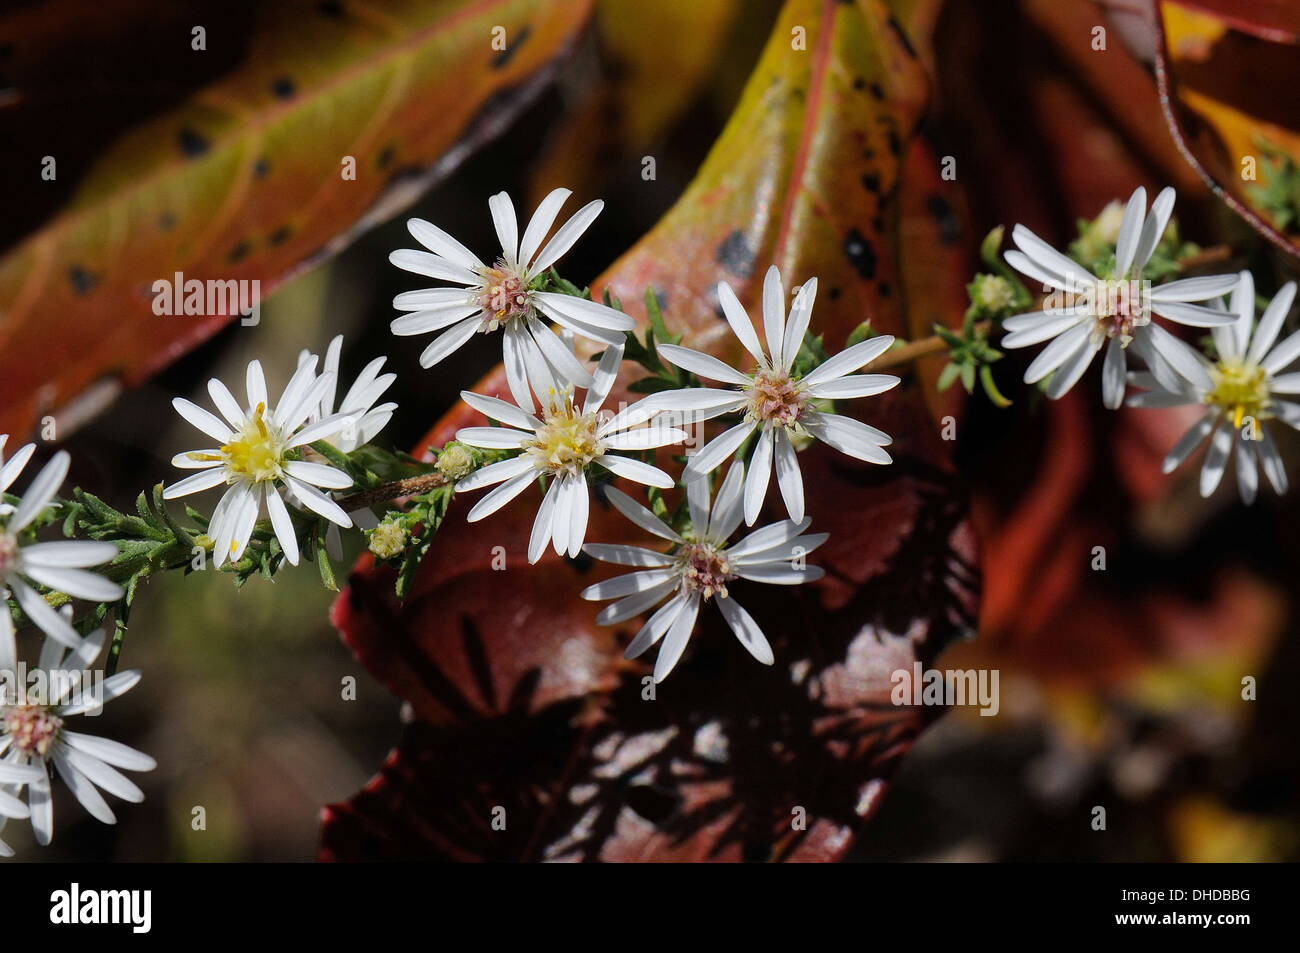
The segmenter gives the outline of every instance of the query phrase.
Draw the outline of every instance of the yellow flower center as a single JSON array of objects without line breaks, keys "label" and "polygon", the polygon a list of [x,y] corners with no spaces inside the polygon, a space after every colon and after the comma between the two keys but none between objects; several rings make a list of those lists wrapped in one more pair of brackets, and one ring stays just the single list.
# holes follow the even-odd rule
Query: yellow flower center
[{"label": "yellow flower center", "polygon": [[706,600],[716,596],[725,599],[728,595],[727,583],[736,577],[726,556],[714,545],[708,542],[688,541],[675,554],[677,567],[681,573],[684,585],[688,590],[700,592]]},{"label": "yellow flower center", "polygon": [[1236,428],[1240,429],[1245,418],[1251,418],[1258,422],[1271,415],[1268,410],[1271,400],[1267,374],[1263,368],[1254,364],[1246,364],[1240,357],[1224,358],[1209,371],[1214,387],[1205,397],[1206,403],[1220,408],[1232,419]]},{"label": "yellow flower center", "polygon": [[34,754],[44,757],[57,738],[63,724],[62,719],[53,713],[45,705],[23,704],[7,708],[0,716],[0,723],[4,733],[10,737],[14,748],[28,755]]},{"label": "yellow flower center", "polygon": [[754,383],[746,387],[749,398],[747,420],[767,423],[793,430],[799,429],[799,418],[808,405],[808,396],[797,381],[793,380],[783,371],[759,369],[754,378]]},{"label": "yellow flower center", "polygon": [[487,313],[483,330],[494,330],[513,319],[526,316],[531,309],[532,294],[529,288],[526,271],[520,265],[511,265],[503,260],[499,260],[494,267],[481,269],[482,284],[475,290],[475,301]]},{"label": "yellow flower center", "polygon": [[525,452],[532,456],[534,465],[539,471],[555,474],[566,472],[576,475],[584,471],[590,463],[604,453],[605,446],[598,436],[599,419],[595,413],[583,414],[577,411],[573,403],[572,394],[568,393],[561,399],[553,394],[549,408],[543,417],[542,427],[537,430],[534,439],[524,444]]},{"label": "yellow flower center", "polygon": [[230,442],[220,449],[230,477],[241,477],[255,483],[270,481],[281,477],[283,473],[283,458],[286,448],[277,428],[268,427],[264,419],[265,403],[258,405],[254,413]]}]

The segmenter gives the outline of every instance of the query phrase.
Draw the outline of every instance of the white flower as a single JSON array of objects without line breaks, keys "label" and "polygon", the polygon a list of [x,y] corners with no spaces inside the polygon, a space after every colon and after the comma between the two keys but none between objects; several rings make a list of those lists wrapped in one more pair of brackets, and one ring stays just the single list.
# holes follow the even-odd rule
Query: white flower
[{"label": "white flower", "polygon": [[[396,380],[397,375],[393,373],[381,374],[386,358],[381,356],[373,360],[363,369],[338,405],[337,413],[351,417],[352,421],[341,428],[336,434],[323,438],[344,453],[349,453],[373,441],[391,419],[398,405],[394,402],[387,402],[376,406],[376,402]],[[329,384],[325,387],[318,406],[313,409],[308,419],[313,423],[334,416],[343,335],[337,335],[327,348],[322,374],[330,376]],[[316,356],[305,350],[299,356],[299,368]]]},{"label": "white flower", "polygon": [[1199,488],[1202,496],[1209,497],[1218,486],[1235,448],[1237,482],[1242,499],[1249,505],[1255,500],[1260,466],[1279,495],[1287,490],[1288,483],[1281,455],[1263,423],[1271,417],[1300,430],[1300,404],[1282,397],[1300,394],[1300,372],[1282,373],[1300,357],[1300,331],[1276,343],[1285,318],[1297,294],[1294,281],[1284,285],[1262,313],[1258,326],[1254,326],[1255,296],[1252,276],[1243,270],[1229,306],[1233,324],[1212,329],[1218,360],[1214,362],[1168,333],[1150,373],[1132,374],[1132,383],[1148,390],[1129,396],[1128,405],[1150,408],[1202,404],[1207,408],[1198,422],[1176,443],[1163,462],[1164,473],[1173,472],[1212,434],[1200,475]]},{"label": "white flower", "polygon": [[395,335],[414,335],[447,328],[423,352],[419,362],[428,369],[464,345],[474,333],[503,329],[504,363],[512,396],[521,408],[533,409],[526,368],[538,349],[559,375],[576,386],[591,387],[591,375],[539,316],[539,312],[570,331],[610,346],[620,346],[636,324],[632,318],[603,304],[559,293],[539,291],[545,280],[545,272],[577,241],[604,207],[601,201],[590,202],[559,228],[544,248],[542,244],[570,190],[555,189],[541,202],[520,238],[513,203],[504,191],[493,196],[488,203],[503,252],[488,266],[454,238],[430,223],[416,218],[408,221],[408,230],[428,251],[405,249],[391,253],[390,261],[404,270],[465,286],[405,292],[394,299],[394,308],[415,312],[393,321],[391,328]]},{"label": "white flower", "polygon": [[701,377],[740,387],[736,390],[713,388],[689,388],[655,393],[644,402],[650,406],[704,420],[744,409],[745,420],[714,438],[689,458],[682,480],[690,482],[708,474],[734,454],[755,431],[759,432],[744,493],[744,513],[748,526],[757,520],[775,464],[779,487],[791,519],[802,520],[805,510],[803,483],[793,439],[813,437],[853,457],[877,464],[890,464],[890,455],[881,448],[893,442],[889,435],[852,418],[817,410],[813,402],[871,396],[894,388],[901,378],[884,374],[851,375],[889,349],[895,338],[886,334],[852,345],[800,379],[791,370],[808,328],[817,285],[816,277],[805,283],[796,295],[787,321],[780,273],[774,265],[765,276],[761,306],[769,351],[765,353],[749,318],[730,286],[720,282],[716,291],[726,318],[737,338],[758,364],[752,374],[744,374],[711,355],[680,346],[658,344],[658,353],[666,360]]},{"label": "white flower", "polygon": [[6,462],[3,451],[8,440],[9,434],[0,434],[0,516],[6,516],[14,512],[15,507],[3,501],[3,496],[9,489],[23,469],[35,450],[35,444],[30,443],[20,448],[16,454]]},{"label": "white flower", "polygon": [[668,599],[649,618],[626,649],[625,658],[635,658],[666,636],[654,669],[655,682],[661,682],[677,664],[694,629],[701,603],[713,600],[741,644],[763,665],[775,661],[770,645],[752,616],[731,597],[728,585],[736,578],[771,584],[794,585],[817,580],[825,574],[821,568],[803,565],[803,558],[827,540],[828,533],[803,535],[811,519],[781,521],[755,530],[730,547],[726,543],[741,521],[744,466],[738,461],[731,466],[718,491],[710,514],[708,480],[696,480],[686,486],[693,529],[681,536],[646,508],[614,488],[606,489],[609,501],[639,527],[674,544],[668,553],[627,545],[587,544],[583,550],[601,561],[645,568],[589,586],[581,595],[588,600],[617,599],[597,615],[597,623],[611,625],[631,618]]},{"label": "white flower", "polygon": [[[30,817],[29,807],[16,796],[24,784],[40,779],[40,770],[34,766],[0,761],[0,832],[9,819],[24,820]],[[14,852],[4,841],[0,839],[0,857],[12,857]],[[0,621],[0,630],[4,629],[8,621],[6,612],[6,618]]]},{"label": "white flower", "polygon": [[[0,700],[0,781],[14,781],[27,786],[31,822],[38,844],[47,845],[51,840],[53,825],[49,764],[54,768],[86,810],[103,823],[114,824],[116,817],[97,788],[136,804],[145,797],[138,787],[116,768],[146,772],[157,767],[154,759],[121,743],[69,730],[67,721],[77,715],[100,712],[103,703],[129,691],[141,679],[138,671],[120,672],[92,686],[87,684],[86,674],[103,650],[106,635],[101,629],[80,642],[70,654],[54,640],[45,639],[38,665],[52,696],[42,699],[5,694]],[[6,620],[0,622],[0,672],[18,672],[14,632]],[[32,773],[15,775],[21,769]],[[5,799],[0,798],[0,813]]]},{"label": "white flower", "polygon": [[225,484],[229,486],[214,510],[208,532],[214,543],[214,562],[219,568],[227,558],[238,562],[248,544],[263,501],[286,559],[295,566],[300,560],[296,534],[281,492],[290,490],[303,506],[345,529],[353,524],[349,516],[322,489],[342,489],[352,485],[352,479],[335,467],[291,458],[292,450],[332,436],[356,420],[350,414],[335,414],[303,426],[334,381],[334,373],[317,376],[315,356],[299,366],[274,409],[268,409],[265,379],[259,361],[249,363],[246,378],[247,409],[243,409],[220,380],[209,379],[208,391],[225,421],[184,398],[175,398],[172,405],[188,422],[221,444],[217,447],[178,454],[171,461],[177,468],[202,470],[166,488],[164,498],[172,499]]},{"label": "white flower", "polygon": [[[391,419],[398,405],[394,401],[374,406],[376,402],[397,378],[395,373],[379,374],[387,358],[379,357],[371,361],[362,371],[344,397],[337,411],[353,418],[337,434],[323,439],[345,453],[349,453],[373,441]],[[332,375],[333,379],[322,396],[319,406],[308,418],[312,423],[333,416],[343,335],[337,335],[327,348],[323,374]],[[331,524],[326,533],[326,545],[329,556],[337,561],[344,558],[339,527]],[[364,529],[373,529],[379,522],[369,509],[361,508],[350,514],[354,523]],[[299,356],[299,367],[316,356],[305,350]],[[289,500],[296,505],[299,501],[290,494]]]},{"label": "white flower", "polygon": [[1140,186],[1131,194],[1117,234],[1115,274],[1109,278],[1098,277],[1017,223],[1011,237],[1018,249],[1006,252],[1007,263],[1053,292],[1044,310],[1006,318],[1002,346],[1020,348],[1052,340],[1025,370],[1024,381],[1033,384],[1053,374],[1046,391],[1050,398],[1060,398],[1081,378],[1104,343],[1108,343],[1102,373],[1103,403],[1110,409],[1118,408],[1124,399],[1127,365],[1126,350],[1130,342],[1150,366],[1158,342],[1151,314],[1193,327],[1216,327],[1231,319],[1222,312],[1192,303],[1214,299],[1232,291],[1236,275],[1187,278],[1152,287],[1140,277],[1163,235],[1175,204],[1175,190],[1164,188],[1146,213],[1146,190]]},{"label": "white flower", "polygon": [[[79,540],[20,543],[19,534],[50,506],[68,471],[70,460],[67,451],[59,451],[39,472],[0,530],[0,591],[7,587],[26,615],[49,637],[69,647],[81,645],[81,637],[25,580],[30,580],[73,597],[98,602],[115,602],[124,596],[122,587],[86,569],[111,561],[119,552],[114,543]],[[0,469],[0,493],[12,484],[34,449],[30,445],[23,448]]]},{"label": "white flower", "polygon": [[467,517],[471,523],[492,514],[543,477],[549,478],[549,485],[535,519],[528,550],[529,562],[536,563],[550,541],[557,553],[577,557],[585,538],[589,508],[588,472],[599,465],[613,474],[646,485],[669,488],[675,481],[661,469],[621,453],[637,453],[682,442],[688,435],[682,430],[656,424],[640,427],[659,412],[642,400],[602,419],[601,407],[612,388],[622,359],[623,347],[608,347],[594,372],[593,386],[587,390],[580,409],[574,398],[573,386],[546,380],[547,367],[533,367],[531,375],[542,409],[540,417],[506,401],[466,391],[461,395],[469,405],[506,426],[502,427],[472,427],[459,430],[455,440],[476,448],[521,450],[519,455],[478,470],[456,484],[458,493],[500,483],[473,507]]}]

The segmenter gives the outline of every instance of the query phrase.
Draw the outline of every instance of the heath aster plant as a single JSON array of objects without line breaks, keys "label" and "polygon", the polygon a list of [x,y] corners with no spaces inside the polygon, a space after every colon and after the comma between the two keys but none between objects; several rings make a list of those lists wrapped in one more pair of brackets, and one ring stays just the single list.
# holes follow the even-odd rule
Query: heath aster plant
[{"label": "heath aster plant", "polygon": [[1133,375],[1134,385],[1148,389],[1130,396],[1128,404],[1143,407],[1169,407],[1193,404],[1205,405],[1204,414],[1173,447],[1162,464],[1166,474],[1181,465],[1210,436],[1210,444],[1200,473],[1199,490],[1207,498],[1220,483],[1230,457],[1235,455],[1237,482],[1242,499],[1249,504],[1256,498],[1260,466],[1279,495],[1287,490],[1288,482],[1280,452],[1263,424],[1273,418],[1300,430],[1300,404],[1283,397],[1300,394],[1300,372],[1282,373],[1300,357],[1300,331],[1277,343],[1279,332],[1296,295],[1296,283],[1289,282],[1272,298],[1255,327],[1255,300],[1253,278],[1243,271],[1228,308],[1234,323],[1212,330],[1218,360],[1212,361],[1171,335],[1160,352],[1163,360],[1152,366],[1153,373]]},{"label": "heath aster plant", "polygon": [[536,369],[533,378],[541,408],[539,417],[501,399],[462,391],[462,398],[471,406],[506,426],[462,428],[455,436],[458,442],[478,448],[519,450],[518,456],[481,468],[456,484],[457,493],[500,483],[470,510],[468,521],[478,521],[496,511],[543,477],[550,481],[534,522],[528,553],[529,563],[536,563],[550,541],[557,553],[577,557],[584,542],[589,512],[588,474],[595,467],[644,485],[666,488],[674,486],[674,480],[659,468],[625,455],[680,443],[688,436],[680,429],[654,424],[640,427],[658,413],[645,399],[608,416],[601,416],[602,404],[612,389],[622,358],[622,346],[606,349],[580,407],[575,401],[573,386],[539,378],[547,369]]},{"label": "heath aster plant", "polygon": [[428,251],[405,249],[393,252],[389,260],[403,270],[464,286],[406,292],[394,298],[394,308],[414,312],[395,320],[390,328],[395,335],[412,335],[443,331],[421,354],[421,366],[432,367],[464,345],[476,333],[503,330],[503,358],[511,393],[519,407],[533,409],[526,368],[538,350],[566,381],[582,388],[592,385],[591,374],[539,317],[539,313],[570,331],[610,346],[619,346],[635,324],[632,318],[602,304],[569,295],[541,290],[547,285],[546,272],[588,228],[604,206],[602,201],[592,201],[572,216],[543,247],[542,243],[571,190],[556,189],[543,199],[520,238],[513,203],[504,191],[493,196],[488,202],[502,251],[493,264],[485,264],[457,240],[425,220],[410,219],[407,229]]},{"label": "heath aster plant", "polygon": [[755,523],[767,491],[773,467],[790,518],[801,520],[805,510],[803,482],[794,442],[813,437],[849,455],[872,463],[889,464],[892,458],[881,448],[893,442],[889,435],[860,421],[819,409],[816,402],[869,396],[885,392],[900,383],[900,377],[884,374],[852,374],[888,350],[895,338],[885,334],[853,345],[805,375],[797,375],[793,369],[810,322],[818,282],[813,277],[800,288],[786,320],[785,293],[775,265],[765,274],[762,307],[768,349],[765,353],[748,315],[727,283],[719,283],[717,293],[726,318],[737,338],[758,364],[748,375],[709,355],[680,346],[660,343],[658,353],[667,361],[704,378],[735,386],[740,389],[692,388],[660,392],[646,399],[646,403],[659,409],[684,413],[691,419],[704,420],[731,412],[744,411],[744,420],[713,439],[690,458],[682,479],[692,482],[708,474],[737,452],[751,434],[758,435],[744,492],[744,516],[748,525]]},{"label": "heath aster plant", "polygon": [[801,560],[827,540],[828,533],[803,535],[811,520],[785,520],[751,532],[732,546],[727,541],[741,522],[744,466],[738,461],[731,466],[719,490],[711,513],[707,478],[691,482],[687,487],[692,529],[680,535],[650,511],[613,487],[606,490],[609,501],[634,524],[674,544],[668,553],[627,545],[587,544],[583,551],[604,562],[645,568],[589,586],[581,594],[587,600],[617,599],[597,615],[597,623],[610,625],[627,620],[668,599],[646,622],[624,652],[627,658],[635,658],[664,638],[654,669],[655,682],[661,682],[677,664],[691,636],[701,604],[713,601],[742,645],[762,664],[770,665],[775,660],[769,642],[752,616],[731,597],[729,585],[737,579],[774,584],[793,585],[817,580],[825,574],[821,568],[805,566]]},{"label": "heath aster plant", "polygon": [[1097,276],[1017,223],[1011,237],[1017,248],[1005,254],[1007,263],[1051,292],[1043,310],[1006,318],[1004,348],[1022,348],[1051,340],[1025,370],[1024,381],[1033,384],[1053,374],[1045,390],[1050,398],[1060,398],[1083,376],[1097,352],[1106,346],[1103,368],[1103,403],[1113,410],[1124,401],[1127,365],[1126,351],[1130,343],[1150,365],[1163,339],[1151,332],[1153,314],[1192,327],[1216,327],[1231,320],[1224,312],[1193,303],[1212,300],[1230,292],[1237,280],[1235,274],[1181,279],[1151,288],[1140,278],[1168,225],[1175,199],[1173,188],[1163,189],[1146,213],[1146,191],[1141,186],[1132,193],[1119,226],[1113,271]]},{"label": "heath aster plant", "polygon": [[[40,471],[8,518],[0,517],[0,588],[7,587],[23,611],[48,637],[70,647],[81,645],[81,637],[51,605],[28,584],[29,580],[73,597],[99,602],[114,602],[122,598],[124,590],[120,586],[86,569],[108,562],[118,555],[119,549],[114,543],[83,540],[65,540],[46,542],[22,541],[23,531],[51,505],[69,469],[70,459],[66,451],[59,451]],[[0,470],[0,487],[11,485],[32,453],[25,447]]]},{"label": "heath aster plant", "polygon": [[172,499],[227,484],[228,488],[213,512],[208,534],[214,542],[214,562],[219,568],[227,559],[238,562],[247,546],[263,502],[286,559],[295,566],[300,558],[294,527],[281,493],[290,490],[301,505],[345,529],[353,524],[351,518],[322,489],[343,489],[352,485],[352,479],[336,468],[300,459],[300,447],[335,435],[356,421],[351,414],[336,414],[303,426],[334,383],[335,374],[316,375],[317,360],[314,356],[299,366],[274,409],[268,409],[266,386],[261,364],[255,360],[248,365],[246,380],[247,409],[242,408],[222,382],[211,378],[207,389],[225,421],[182,397],[172,400],[179,415],[218,443],[218,447],[181,453],[172,458],[173,466],[203,471],[167,487],[163,498]]}]

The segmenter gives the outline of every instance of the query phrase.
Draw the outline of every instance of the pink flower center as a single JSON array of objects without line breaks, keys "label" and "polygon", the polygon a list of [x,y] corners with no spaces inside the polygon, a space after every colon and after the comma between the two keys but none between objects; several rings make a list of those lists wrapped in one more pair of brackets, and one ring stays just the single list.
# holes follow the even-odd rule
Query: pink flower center
[{"label": "pink flower center", "polygon": [[1095,334],[1105,338],[1119,338],[1125,346],[1132,338],[1134,329],[1150,323],[1149,302],[1149,289],[1146,283],[1136,280],[1121,281],[1112,280],[1098,283],[1096,290],[1095,312],[1096,318]]},{"label": "pink flower center", "polygon": [[531,292],[528,286],[527,274],[522,267],[499,260],[494,267],[484,269],[480,272],[483,282],[477,290],[476,302],[487,314],[487,329],[493,329],[513,319],[526,316],[531,310]]},{"label": "pink flower center", "polygon": [[16,539],[11,535],[0,532],[0,579],[4,578],[9,572],[17,568],[19,557],[19,546]]},{"label": "pink flower center", "polygon": [[727,583],[736,577],[726,556],[715,546],[706,542],[688,542],[681,547],[675,555],[685,585],[688,590],[700,592],[706,600],[715,596],[726,598],[728,594]]},{"label": "pink flower center", "polygon": [[0,716],[0,725],[12,739],[12,745],[24,754],[45,756],[61,731],[63,723],[61,718],[54,714],[46,706],[23,704],[6,709]]},{"label": "pink flower center", "polygon": [[748,387],[749,395],[748,417],[752,420],[771,423],[786,428],[794,428],[808,403],[807,394],[783,371],[760,369],[755,376],[753,384]]}]

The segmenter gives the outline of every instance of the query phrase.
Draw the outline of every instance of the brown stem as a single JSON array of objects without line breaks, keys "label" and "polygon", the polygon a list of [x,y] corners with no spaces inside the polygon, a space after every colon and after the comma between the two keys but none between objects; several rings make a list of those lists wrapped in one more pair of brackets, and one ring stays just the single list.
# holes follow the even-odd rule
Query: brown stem
[{"label": "brown stem", "polygon": [[383,502],[424,493],[446,484],[445,478],[439,471],[395,481],[339,499],[339,504],[345,511],[351,512]]},{"label": "brown stem", "polygon": [[[909,342],[899,347],[889,350],[868,365],[863,369],[874,372],[901,366],[926,357],[946,351],[949,345],[937,334],[929,337]],[[985,330],[990,326],[988,321],[977,323],[976,329]]]}]

